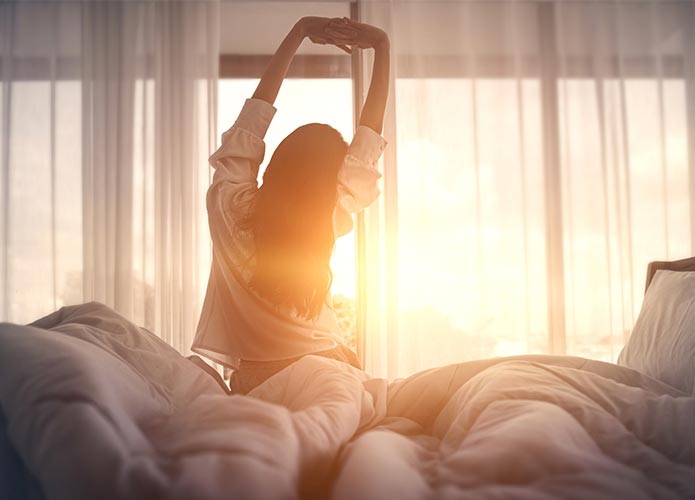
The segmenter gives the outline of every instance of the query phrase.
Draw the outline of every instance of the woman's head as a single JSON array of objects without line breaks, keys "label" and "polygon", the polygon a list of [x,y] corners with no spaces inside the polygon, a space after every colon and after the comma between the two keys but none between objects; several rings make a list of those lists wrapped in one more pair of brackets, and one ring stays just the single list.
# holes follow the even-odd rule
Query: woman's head
[{"label": "woman's head", "polygon": [[266,170],[249,220],[255,243],[255,265],[250,285],[260,295],[276,304],[291,306],[301,317],[312,318],[318,316],[330,287],[332,279],[329,262],[334,245],[333,216],[337,193],[337,176],[347,150],[347,145],[340,133],[328,125],[313,123],[298,128],[284,139],[276,149]]}]

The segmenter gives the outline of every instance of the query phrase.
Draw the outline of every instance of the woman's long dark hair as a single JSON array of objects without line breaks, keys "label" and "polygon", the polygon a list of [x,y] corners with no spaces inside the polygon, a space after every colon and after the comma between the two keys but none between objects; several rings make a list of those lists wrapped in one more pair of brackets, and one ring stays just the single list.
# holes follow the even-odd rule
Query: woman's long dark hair
[{"label": "woman's long dark hair", "polygon": [[333,214],[337,193],[337,176],[347,150],[347,145],[339,132],[328,125],[313,123],[298,128],[284,139],[276,149],[264,174],[263,181],[248,219],[248,226],[254,236],[255,250],[252,279],[249,286],[263,297],[275,304],[288,306],[307,319],[317,318],[320,313],[331,285],[332,277],[329,262],[335,242],[333,231]]}]

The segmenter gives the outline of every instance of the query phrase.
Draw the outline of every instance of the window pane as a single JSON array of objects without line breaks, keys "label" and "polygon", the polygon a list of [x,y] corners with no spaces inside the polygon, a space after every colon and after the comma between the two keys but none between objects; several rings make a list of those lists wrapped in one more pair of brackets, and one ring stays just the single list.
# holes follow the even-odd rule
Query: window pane
[{"label": "window pane", "polygon": [[562,146],[563,212],[567,339],[568,353],[613,362],[629,335],[642,303],[647,264],[655,260],[673,260],[690,256],[690,232],[684,85],[682,80],[665,80],[660,90],[657,79],[602,80],[576,79],[560,81],[560,107]]},{"label": "window pane", "polygon": [[78,81],[58,80],[53,87],[49,81],[16,81],[11,83],[10,121],[7,125],[12,132],[9,137],[9,176],[6,187],[9,197],[9,213],[5,215],[8,225],[8,240],[4,249],[7,253],[8,265],[7,288],[11,297],[6,320],[18,323],[25,323],[44,315],[65,304],[82,302],[82,254],[81,87]]},{"label": "window pane", "polygon": [[[468,79],[400,78],[396,83],[398,118],[399,281],[400,337],[417,355],[420,367],[492,356],[547,351],[547,306],[542,162],[539,84],[534,80],[492,79],[473,80]],[[428,112],[406,112],[415,103]],[[404,357],[404,362],[410,362],[413,356]]]}]

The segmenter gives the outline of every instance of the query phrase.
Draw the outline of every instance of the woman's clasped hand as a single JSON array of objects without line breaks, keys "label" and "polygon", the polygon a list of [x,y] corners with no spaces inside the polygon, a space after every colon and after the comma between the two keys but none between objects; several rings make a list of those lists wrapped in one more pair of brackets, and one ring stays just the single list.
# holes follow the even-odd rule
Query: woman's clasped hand
[{"label": "woman's clasped hand", "polygon": [[356,48],[364,49],[371,48],[375,49],[388,44],[388,37],[384,31],[374,26],[352,20],[348,18],[333,18],[309,16],[299,20],[298,24],[302,34],[314,43],[323,45],[327,44],[334,45],[349,54]]}]

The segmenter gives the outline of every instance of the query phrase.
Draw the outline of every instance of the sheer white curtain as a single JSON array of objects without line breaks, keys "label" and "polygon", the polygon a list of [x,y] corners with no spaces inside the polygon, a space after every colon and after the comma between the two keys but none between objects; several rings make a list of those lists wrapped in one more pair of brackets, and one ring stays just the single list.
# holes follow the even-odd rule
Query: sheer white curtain
[{"label": "sheer white curtain", "polygon": [[[693,256],[695,232],[695,4],[687,1],[492,1],[359,2],[359,17],[389,31],[393,52],[393,84],[385,130],[390,146],[383,160],[384,182],[380,203],[365,214],[365,269],[360,283],[367,369],[374,374],[395,377],[435,365],[483,357],[530,353],[556,353],[615,360],[630,331],[641,304],[647,262]],[[370,60],[364,60],[363,84],[369,79]]]},{"label": "sheer white curtain", "polygon": [[209,243],[204,198],[209,179],[207,159],[216,141],[216,94],[219,56],[218,1],[155,2],[123,1],[68,2],[3,2],[0,6],[0,96],[0,319],[26,323],[63,305],[95,299],[115,308],[130,319],[154,331],[181,351],[187,351],[195,328],[209,268]]}]

